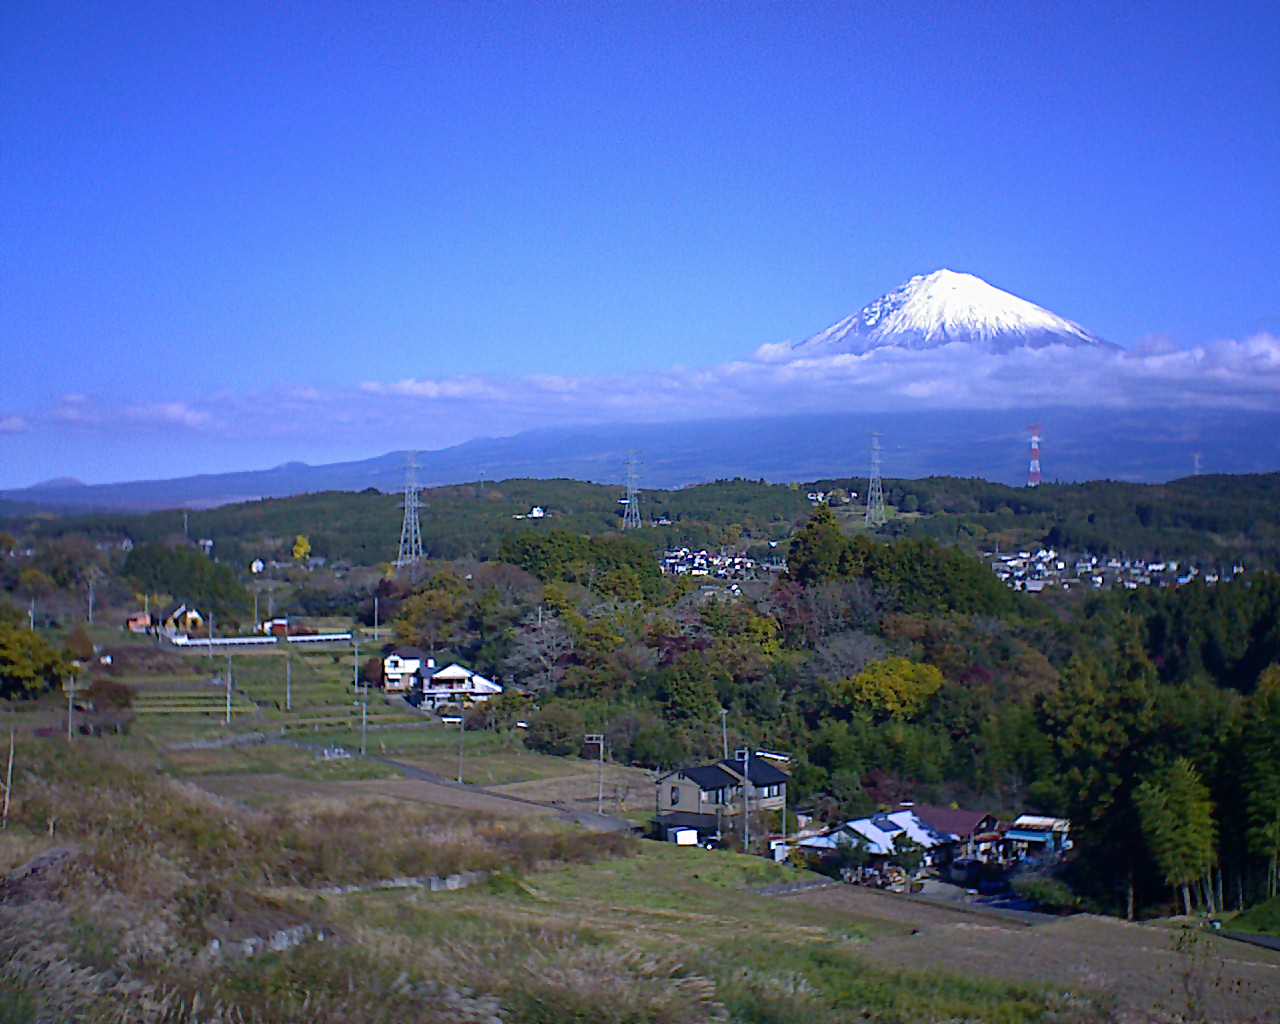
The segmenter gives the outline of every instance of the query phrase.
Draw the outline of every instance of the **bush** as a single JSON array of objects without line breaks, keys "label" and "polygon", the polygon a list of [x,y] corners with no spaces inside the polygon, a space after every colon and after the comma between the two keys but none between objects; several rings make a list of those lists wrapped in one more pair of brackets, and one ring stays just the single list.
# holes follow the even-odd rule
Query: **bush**
[{"label": "bush", "polygon": [[580,711],[565,704],[554,704],[539,712],[530,722],[525,741],[528,748],[544,753],[563,756],[578,753],[581,749],[586,728],[585,721]]},{"label": "bush", "polygon": [[1061,911],[1073,909],[1078,905],[1078,899],[1068,886],[1061,880],[1042,875],[1029,874],[1016,877],[1012,883],[1013,890],[1020,897],[1031,901],[1049,911]]}]

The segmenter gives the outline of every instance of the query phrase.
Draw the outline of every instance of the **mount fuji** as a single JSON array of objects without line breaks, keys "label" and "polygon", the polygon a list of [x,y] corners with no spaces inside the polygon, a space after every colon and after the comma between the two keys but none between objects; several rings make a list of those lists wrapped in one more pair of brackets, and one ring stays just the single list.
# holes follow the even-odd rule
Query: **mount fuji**
[{"label": "mount fuji", "polygon": [[1078,348],[1117,349],[1080,326],[1028,301],[1000,289],[974,275],[942,269],[930,274],[917,276],[826,329],[791,346],[796,355],[864,354],[880,348],[932,349],[956,343],[974,345],[991,352],[1004,353],[1021,347],[1040,348],[1056,345]]}]

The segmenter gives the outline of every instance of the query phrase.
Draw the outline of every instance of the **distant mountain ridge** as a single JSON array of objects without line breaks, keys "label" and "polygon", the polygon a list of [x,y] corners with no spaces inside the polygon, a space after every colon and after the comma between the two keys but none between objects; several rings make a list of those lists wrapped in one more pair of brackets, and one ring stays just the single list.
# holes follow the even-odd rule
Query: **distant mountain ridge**
[{"label": "distant mountain ridge", "polygon": [[792,347],[797,356],[864,353],[883,348],[929,349],[956,343],[975,345],[998,354],[1022,347],[1040,348],[1052,345],[1117,349],[1077,324],[1024,299],[993,286],[975,275],[943,269],[927,275],[918,275],[849,316]]},{"label": "distant mountain ridge", "polygon": [[[424,486],[514,478],[567,478],[606,483],[622,481],[628,450],[639,451],[641,487],[676,487],[735,476],[789,483],[866,474],[871,430],[883,434],[885,477],[908,478],[936,475],[972,476],[1017,485],[1027,479],[1027,422],[1044,422],[1043,460],[1045,480],[1079,481],[1104,478],[1138,482],[1160,482],[1189,475],[1197,452],[1207,473],[1253,473],[1280,470],[1280,412],[1193,411],[1171,418],[1152,410],[1061,409],[843,414],[546,429],[500,438],[477,439],[446,449],[418,453],[418,479]],[[313,466],[291,462],[269,469],[112,484],[30,488],[0,492],[0,499],[26,508],[117,509],[195,508],[329,490],[401,490],[407,453],[400,451],[364,460]]]}]

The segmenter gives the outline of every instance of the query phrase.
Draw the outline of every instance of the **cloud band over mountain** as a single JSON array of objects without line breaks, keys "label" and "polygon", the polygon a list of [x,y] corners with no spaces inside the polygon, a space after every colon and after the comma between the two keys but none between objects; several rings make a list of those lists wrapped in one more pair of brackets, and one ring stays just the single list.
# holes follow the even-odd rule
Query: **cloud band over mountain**
[{"label": "cloud band over mountain", "polygon": [[339,436],[352,443],[386,444],[392,437],[429,447],[534,427],[575,423],[672,420],[814,412],[1023,408],[1041,406],[1175,409],[1185,407],[1266,411],[1280,407],[1280,337],[1265,332],[1240,340],[1224,340],[1184,349],[1153,337],[1133,350],[1051,347],[994,353],[960,342],[922,350],[883,348],[868,352],[807,355],[788,346],[762,345],[752,358],[712,366],[613,376],[566,375],[413,377],[394,381],[367,381],[352,389],[285,388],[256,394],[164,395],[147,402],[114,402],[98,396],[71,394],[48,410],[0,410],[0,430],[11,435],[28,431],[113,433],[134,431],[141,425],[229,438],[261,436],[307,440],[310,447]]}]

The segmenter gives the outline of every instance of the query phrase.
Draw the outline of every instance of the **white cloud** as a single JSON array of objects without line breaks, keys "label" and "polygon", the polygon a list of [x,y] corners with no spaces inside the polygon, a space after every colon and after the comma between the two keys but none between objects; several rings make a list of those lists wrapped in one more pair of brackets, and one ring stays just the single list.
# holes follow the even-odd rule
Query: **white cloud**
[{"label": "white cloud", "polygon": [[30,425],[27,420],[22,417],[14,415],[5,415],[0,417],[0,434],[10,434],[23,433],[30,429]]},{"label": "white cloud", "polygon": [[190,428],[199,428],[208,425],[212,418],[209,413],[195,408],[184,402],[176,401],[134,405],[125,410],[125,414],[129,419],[142,422],[174,425]]},{"label": "white cloud", "polygon": [[1264,332],[1241,340],[1226,339],[1182,350],[1154,337],[1127,351],[1056,347],[1018,350],[999,356],[958,343],[931,350],[880,349],[863,355],[800,356],[784,346],[766,346],[751,358],[698,368],[681,367],[622,376],[545,374],[514,377],[476,375],[366,382],[347,391],[291,386],[276,393],[229,395],[192,402],[160,395],[153,401],[113,408],[98,397],[65,395],[48,414],[0,417],[0,431],[10,432],[47,422],[78,430],[131,431],[140,423],[167,424],[225,439],[252,442],[269,436],[309,450],[335,444],[377,450],[414,443],[438,448],[477,436],[509,434],[529,428],[597,422],[666,422],[704,418],[856,411],[1052,407],[1280,409],[1280,336]]}]

